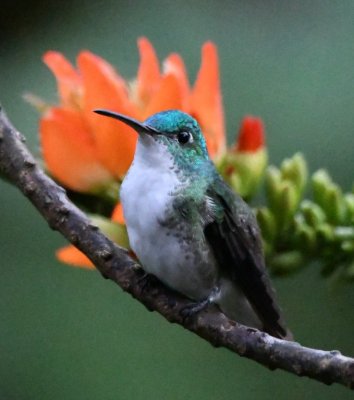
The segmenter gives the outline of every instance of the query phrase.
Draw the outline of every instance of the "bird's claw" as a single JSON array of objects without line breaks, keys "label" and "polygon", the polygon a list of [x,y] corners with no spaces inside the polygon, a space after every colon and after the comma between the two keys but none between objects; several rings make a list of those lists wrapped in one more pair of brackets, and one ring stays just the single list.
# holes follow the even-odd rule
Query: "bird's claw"
[{"label": "bird's claw", "polygon": [[180,314],[183,320],[183,322],[186,322],[189,318],[193,317],[199,312],[205,309],[210,303],[210,300],[211,299],[207,298],[199,302],[196,302],[190,303],[182,308],[180,311]]}]

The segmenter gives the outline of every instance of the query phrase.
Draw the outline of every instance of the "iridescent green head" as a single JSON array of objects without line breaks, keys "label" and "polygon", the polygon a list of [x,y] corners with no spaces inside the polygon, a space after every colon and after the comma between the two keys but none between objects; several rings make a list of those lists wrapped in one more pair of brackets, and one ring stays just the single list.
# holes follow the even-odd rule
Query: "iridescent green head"
[{"label": "iridescent green head", "polygon": [[[94,110],[97,113],[117,119],[125,123],[130,126],[138,132],[142,140],[148,144],[153,140],[155,144],[165,147],[178,164],[183,165],[199,164],[204,161],[209,160],[206,144],[200,128],[196,120],[186,113],[176,110],[169,110],[154,114],[143,123],[131,118],[120,114],[105,110]],[[154,151],[152,147],[150,151]],[[153,146],[156,150],[156,146]]]}]

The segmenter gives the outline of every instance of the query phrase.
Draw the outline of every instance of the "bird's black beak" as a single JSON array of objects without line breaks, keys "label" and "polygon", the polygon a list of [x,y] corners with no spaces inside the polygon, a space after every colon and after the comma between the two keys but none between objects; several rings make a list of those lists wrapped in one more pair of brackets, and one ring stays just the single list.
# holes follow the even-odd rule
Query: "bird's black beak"
[{"label": "bird's black beak", "polygon": [[122,114],[117,113],[112,111],[101,109],[97,109],[92,111],[96,112],[95,113],[113,118],[118,120],[126,124],[132,128],[139,133],[145,133],[153,135],[155,134],[159,134],[160,132],[153,128],[132,118]]}]

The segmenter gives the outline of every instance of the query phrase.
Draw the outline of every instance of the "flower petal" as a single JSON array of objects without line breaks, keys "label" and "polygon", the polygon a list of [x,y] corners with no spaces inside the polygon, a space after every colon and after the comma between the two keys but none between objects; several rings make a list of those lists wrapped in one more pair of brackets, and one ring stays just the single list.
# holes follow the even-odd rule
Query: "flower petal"
[{"label": "flower petal", "polygon": [[182,57],[176,53],[172,53],[167,58],[164,63],[164,70],[165,74],[173,74],[177,79],[180,88],[182,99],[182,111],[188,111],[189,105],[189,100],[190,90],[188,78],[187,73]]},{"label": "flower petal", "polygon": [[75,247],[71,245],[61,248],[56,251],[56,256],[58,260],[64,263],[75,266],[90,269],[95,269],[94,265],[92,263],[87,256],[80,251],[80,250]]},{"label": "flower petal", "polygon": [[181,89],[177,79],[175,75],[170,74],[163,77],[161,81],[160,86],[156,92],[152,97],[149,103],[143,113],[143,120],[155,113],[158,112],[171,109],[182,109],[182,98]]},{"label": "flower petal", "polygon": [[95,108],[105,108],[131,116],[136,116],[136,110],[128,98],[127,88],[124,81],[113,69],[108,63],[99,57],[87,51],[80,53],[78,59],[79,68],[83,78],[84,94],[84,110],[85,116],[89,122],[95,138],[98,156],[101,161],[117,178],[121,178],[127,171],[132,161],[135,149],[137,136],[136,132],[126,125],[122,123],[109,118],[103,118],[92,112]]},{"label": "flower petal", "polygon": [[64,106],[73,107],[77,107],[81,90],[81,79],[78,73],[71,64],[61,53],[54,51],[47,51],[43,56],[43,61],[49,68],[55,76],[57,80],[59,94],[61,101]]},{"label": "flower petal", "polygon": [[217,50],[216,46],[212,42],[207,42],[203,45],[202,52],[202,60],[201,64],[191,97],[191,114],[197,119],[201,126],[207,142],[209,152],[212,157],[219,156],[225,150],[226,145],[223,110],[219,76],[219,70]]},{"label": "flower petal", "polygon": [[264,147],[265,143],[265,136],[264,131],[265,131],[263,122],[261,118],[255,117],[249,115],[244,117],[241,123],[239,134],[236,145],[236,151],[243,152],[255,152]]},{"label": "flower petal", "polygon": [[81,192],[88,192],[112,179],[112,177],[106,169],[98,162],[93,141],[88,129],[82,118],[81,114],[77,111],[60,108],[53,108],[40,119],[40,129],[41,143],[43,155],[46,165],[51,174],[66,187]]},{"label": "flower petal", "polygon": [[137,85],[136,90],[137,92],[138,102],[142,109],[146,106],[149,100],[154,93],[157,89],[161,78],[158,59],[155,51],[152,45],[147,38],[143,37],[138,40],[138,45],[140,56],[140,63],[137,76]]},{"label": "flower petal", "polygon": [[118,203],[115,207],[113,211],[111,219],[112,219],[112,221],[120,224],[123,225],[125,224],[124,214],[123,212],[123,208],[121,203]]}]

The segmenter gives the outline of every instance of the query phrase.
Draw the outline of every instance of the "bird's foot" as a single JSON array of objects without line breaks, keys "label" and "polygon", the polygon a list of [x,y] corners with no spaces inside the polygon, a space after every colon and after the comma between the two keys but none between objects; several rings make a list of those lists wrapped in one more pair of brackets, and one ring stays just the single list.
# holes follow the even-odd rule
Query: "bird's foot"
[{"label": "bird's foot", "polygon": [[190,303],[181,309],[180,313],[182,317],[184,322],[195,315],[196,314],[206,308],[218,298],[220,291],[219,286],[218,288],[217,286],[213,288],[208,297],[198,302],[194,302]]},{"label": "bird's foot", "polygon": [[199,312],[206,308],[210,303],[210,301],[209,297],[199,302],[194,302],[190,303],[182,308],[180,311],[180,315],[182,316],[183,322],[187,322],[185,321],[192,317],[193,317]]}]

